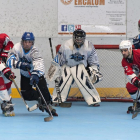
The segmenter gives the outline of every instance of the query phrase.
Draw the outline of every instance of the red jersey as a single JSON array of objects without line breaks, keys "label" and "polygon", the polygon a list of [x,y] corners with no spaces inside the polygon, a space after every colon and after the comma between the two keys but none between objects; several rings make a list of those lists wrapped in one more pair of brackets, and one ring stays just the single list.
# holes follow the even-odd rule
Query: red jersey
[{"label": "red jersey", "polygon": [[0,52],[7,52],[11,49],[12,49],[14,44],[12,43],[14,42],[10,41],[10,39],[8,35],[4,33],[1,33],[0,36]]},{"label": "red jersey", "polygon": [[133,78],[139,74],[140,72],[140,49],[136,50],[132,50],[133,55],[133,59],[132,60],[134,61],[130,62],[129,63],[128,59],[124,58],[122,60],[122,66],[124,67],[124,71],[126,75],[130,82],[131,82],[132,78]]}]

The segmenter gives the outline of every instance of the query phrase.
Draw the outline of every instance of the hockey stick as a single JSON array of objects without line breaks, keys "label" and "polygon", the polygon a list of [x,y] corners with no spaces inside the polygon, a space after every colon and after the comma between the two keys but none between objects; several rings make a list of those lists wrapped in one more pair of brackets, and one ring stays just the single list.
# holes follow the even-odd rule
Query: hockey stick
[{"label": "hockey stick", "polygon": [[37,84],[35,84],[35,85],[38,90],[40,95],[46,106],[49,114],[51,116],[44,118],[45,123],[46,122],[51,121],[53,118],[53,116],[44,98]]},{"label": "hockey stick", "polygon": [[38,105],[36,104],[33,106],[29,108],[28,104],[27,104],[22,95],[22,94],[19,89],[14,79],[11,79],[15,86],[20,95],[22,99],[25,104],[26,107],[29,112],[36,110],[38,107]]},{"label": "hockey stick", "polygon": [[[55,85],[58,99],[59,106],[62,107],[71,107],[72,103],[70,103],[62,102],[60,89],[59,88],[59,83],[60,81],[58,77],[55,81]],[[53,51],[52,46],[51,38],[49,38],[50,45],[52,57],[54,59]]]},{"label": "hockey stick", "polygon": [[[37,84],[35,82],[35,85],[38,90],[40,95],[46,106],[49,114],[51,116],[49,117],[44,118],[44,121],[47,122],[52,120],[53,118],[53,116],[44,98]],[[27,69],[30,76],[31,76],[31,74],[29,70],[30,69]]]},{"label": "hockey stick", "polygon": [[136,99],[134,102],[133,109],[134,107],[133,111],[134,109],[133,113],[132,118],[133,120],[136,116],[137,118],[137,116],[139,113],[140,112],[136,109],[137,105],[138,97],[140,91],[138,91]]}]

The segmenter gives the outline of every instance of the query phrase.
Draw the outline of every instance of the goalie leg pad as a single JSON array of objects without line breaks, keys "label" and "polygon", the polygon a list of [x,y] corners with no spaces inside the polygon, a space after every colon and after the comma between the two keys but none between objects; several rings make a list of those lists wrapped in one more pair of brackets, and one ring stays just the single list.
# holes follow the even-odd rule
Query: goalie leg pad
[{"label": "goalie leg pad", "polygon": [[91,105],[101,102],[100,97],[97,91],[92,83],[86,70],[83,64],[81,64],[76,66],[75,66],[71,68],[70,67],[71,73],[72,75],[83,96],[88,105]]},{"label": "goalie leg pad", "polygon": [[[73,78],[71,74],[70,69],[68,66],[64,65],[62,68],[63,71],[62,72],[61,80],[59,82],[59,88],[61,95],[62,102],[65,102],[67,98],[69,91],[69,90],[71,86],[71,84],[73,80]],[[58,97],[57,92],[55,87],[52,98],[54,103],[58,103]]]}]

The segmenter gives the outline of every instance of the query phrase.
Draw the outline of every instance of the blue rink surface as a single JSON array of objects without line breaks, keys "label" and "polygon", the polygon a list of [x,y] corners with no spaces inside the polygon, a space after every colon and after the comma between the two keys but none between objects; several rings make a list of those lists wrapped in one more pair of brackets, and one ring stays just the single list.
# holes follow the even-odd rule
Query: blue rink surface
[{"label": "blue rink surface", "polygon": [[[28,112],[22,100],[23,99],[14,98],[13,102],[15,105],[15,112],[16,116],[12,117],[5,117],[0,113],[0,140],[130,140],[139,139],[140,131],[140,114],[134,119],[132,119],[132,114],[128,114],[126,113],[128,106],[132,105],[132,103],[120,102],[102,102],[100,107],[91,107],[87,106],[86,102],[72,102],[72,108],[67,108],[55,107],[59,115],[58,117],[54,117],[52,121],[48,122],[44,122],[44,118],[50,116],[45,112],[43,113],[38,109],[32,112]],[[35,102],[27,102],[29,106],[35,105]]]}]

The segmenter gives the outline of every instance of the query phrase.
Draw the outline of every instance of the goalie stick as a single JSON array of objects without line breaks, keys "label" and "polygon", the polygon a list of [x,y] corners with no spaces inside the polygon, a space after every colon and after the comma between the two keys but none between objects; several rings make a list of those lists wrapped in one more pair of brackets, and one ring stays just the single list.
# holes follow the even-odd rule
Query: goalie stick
[{"label": "goalie stick", "polygon": [[[55,85],[58,99],[59,106],[62,107],[71,107],[72,103],[67,103],[69,102],[65,103],[67,102],[62,102],[60,89],[59,88],[59,80],[60,82],[59,76],[55,81]],[[52,59],[54,59],[53,51],[52,46],[51,38],[49,38],[50,47],[51,49]]]},{"label": "goalie stick", "polygon": [[[40,95],[46,106],[49,114],[50,116],[49,117],[45,117],[44,120],[46,122],[51,121],[53,118],[53,116],[44,98],[37,84],[35,82],[35,85],[38,90]],[[31,74],[29,70],[30,69],[27,69],[30,76],[31,76]]]},{"label": "goalie stick", "polygon": [[134,102],[133,109],[134,111],[133,112],[132,118],[133,120],[136,116],[137,118],[138,113],[139,115],[140,110],[136,108],[138,107],[137,106],[138,96],[140,91],[138,91],[136,99]]},{"label": "goalie stick", "polygon": [[29,108],[28,104],[27,104],[22,95],[22,94],[19,89],[14,79],[11,79],[15,86],[20,95],[22,99],[25,104],[26,107],[29,112],[36,110],[38,107],[38,105],[36,104],[33,106]]}]

